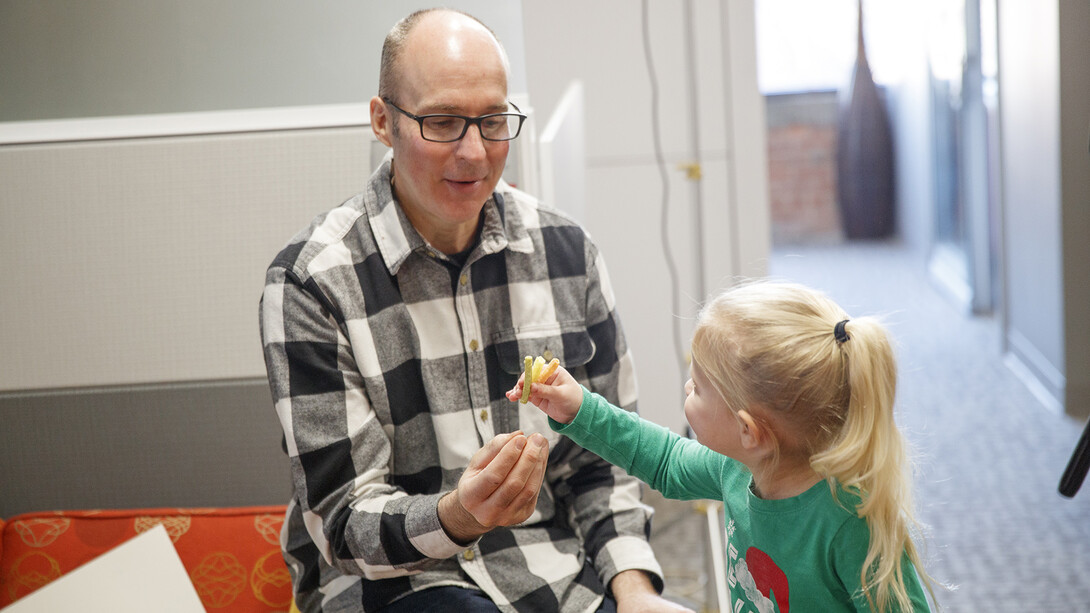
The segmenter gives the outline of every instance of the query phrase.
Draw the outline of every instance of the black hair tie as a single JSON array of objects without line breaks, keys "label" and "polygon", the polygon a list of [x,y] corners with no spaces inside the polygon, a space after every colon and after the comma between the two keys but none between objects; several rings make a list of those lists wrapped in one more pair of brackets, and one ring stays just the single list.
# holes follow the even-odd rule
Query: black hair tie
[{"label": "black hair tie", "polygon": [[850,339],[850,337],[846,331],[846,325],[850,320],[844,320],[837,323],[834,328],[834,336],[837,343],[842,344]]}]

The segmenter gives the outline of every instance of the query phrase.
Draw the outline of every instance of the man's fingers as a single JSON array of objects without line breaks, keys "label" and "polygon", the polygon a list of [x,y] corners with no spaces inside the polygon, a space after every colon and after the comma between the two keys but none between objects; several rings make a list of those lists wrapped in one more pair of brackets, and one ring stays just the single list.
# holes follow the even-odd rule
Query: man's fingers
[{"label": "man's fingers", "polygon": [[521,493],[516,499],[516,506],[520,503],[519,498],[521,498],[521,508],[519,521],[525,521],[534,510],[539,493],[542,486],[548,459],[548,442],[539,433],[531,437],[528,446],[534,444],[534,437],[541,437],[542,449],[541,457],[534,467]]},{"label": "man's fingers", "polygon": [[[510,472],[516,466],[528,439],[519,431],[508,438],[496,453],[490,453],[489,445],[483,448],[474,456],[475,459],[491,456],[485,465],[471,461],[471,467],[476,465],[472,472],[467,468],[467,474],[459,483],[460,497],[467,509],[471,510],[487,501],[506,480]],[[495,437],[491,443],[497,442]]]},{"label": "man's fingers", "polygon": [[[532,434],[517,462],[501,484],[496,488],[489,501],[495,508],[509,514],[525,505],[527,501],[535,498],[540,488],[548,455],[548,442],[541,434]],[[521,521],[526,518],[514,520]]]},{"label": "man's fingers", "polygon": [[518,430],[510,433],[503,433],[495,436],[473,455],[466,470],[480,469],[490,464],[503,448],[515,438],[523,435],[522,431]]}]

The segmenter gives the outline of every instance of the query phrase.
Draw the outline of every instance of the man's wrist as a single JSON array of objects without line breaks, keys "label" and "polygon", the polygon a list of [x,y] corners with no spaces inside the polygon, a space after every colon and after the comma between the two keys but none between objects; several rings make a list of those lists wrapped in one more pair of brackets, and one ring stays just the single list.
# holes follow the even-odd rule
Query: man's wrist
[{"label": "man's wrist", "polygon": [[628,596],[640,594],[658,594],[648,572],[640,569],[630,569],[617,573],[610,582],[609,589],[618,602]]},{"label": "man's wrist", "polygon": [[481,525],[462,505],[458,499],[457,490],[453,490],[439,499],[437,511],[440,523],[447,534],[454,542],[465,545],[470,544],[489,530]]}]

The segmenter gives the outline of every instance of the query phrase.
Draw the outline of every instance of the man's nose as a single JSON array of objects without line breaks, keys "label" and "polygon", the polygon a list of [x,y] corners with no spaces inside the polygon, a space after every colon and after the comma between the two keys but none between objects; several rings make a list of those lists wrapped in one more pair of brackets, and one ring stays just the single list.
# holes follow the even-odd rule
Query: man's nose
[{"label": "man's nose", "polygon": [[458,155],[464,158],[477,159],[486,157],[486,148],[487,142],[483,138],[480,124],[470,125],[463,137],[458,143]]}]

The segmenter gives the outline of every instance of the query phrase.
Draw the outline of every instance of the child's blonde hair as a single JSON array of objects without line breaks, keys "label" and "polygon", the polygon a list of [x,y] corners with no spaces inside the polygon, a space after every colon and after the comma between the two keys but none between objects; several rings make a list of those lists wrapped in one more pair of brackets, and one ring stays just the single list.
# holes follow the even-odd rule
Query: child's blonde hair
[{"label": "child's blonde hair", "polygon": [[885,329],[874,317],[852,319],[833,301],[818,291],[794,283],[747,282],[721,293],[700,312],[692,344],[692,357],[732,410],[746,409],[768,426],[776,445],[776,459],[785,454],[809,459],[809,465],[837,491],[838,485],[859,495],[862,501],[856,511],[867,523],[871,538],[861,577],[867,600],[879,611],[911,609],[904,578],[903,554],[913,563],[922,582],[932,591],[909,531],[914,526],[906,445],[893,417],[897,372],[894,354]]}]

